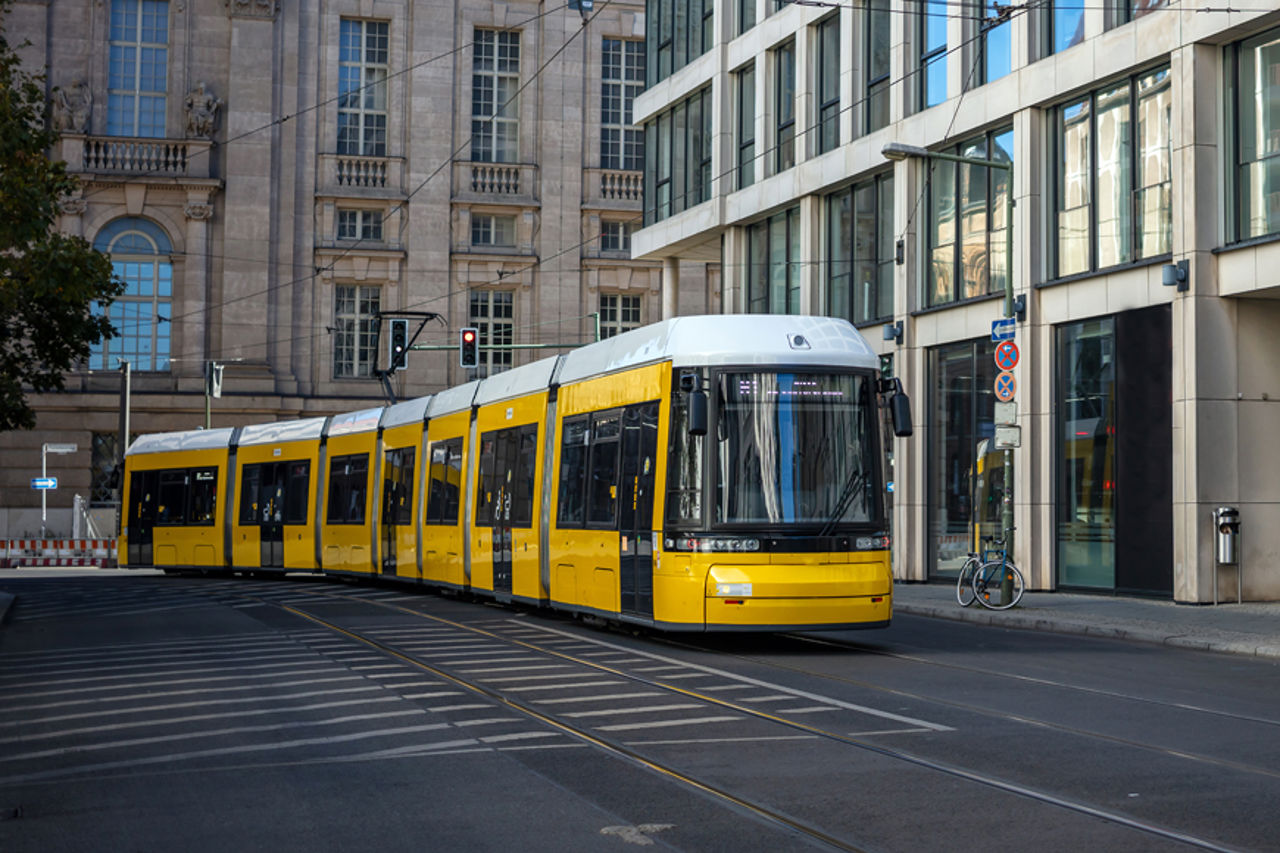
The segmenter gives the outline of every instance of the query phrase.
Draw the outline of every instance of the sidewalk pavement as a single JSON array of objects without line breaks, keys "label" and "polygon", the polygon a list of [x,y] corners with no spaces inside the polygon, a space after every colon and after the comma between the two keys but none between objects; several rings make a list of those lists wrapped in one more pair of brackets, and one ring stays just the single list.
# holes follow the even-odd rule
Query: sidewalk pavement
[{"label": "sidewalk pavement", "polygon": [[[990,611],[975,603],[966,608],[956,603],[954,583],[898,583],[894,587],[894,612],[1019,629],[1083,635],[1280,660],[1280,602],[1207,605],[1183,605],[1164,600],[1054,592],[1026,592],[1017,607],[1007,611]],[[15,596],[0,591],[0,626]]]},{"label": "sidewalk pavement", "polygon": [[1169,600],[1057,592],[1026,592],[1017,607],[1006,611],[991,611],[976,603],[964,608],[956,600],[954,583],[911,583],[897,582],[894,588],[894,613],[950,619],[1006,627],[1157,644],[1174,647],[1261,657],[1280,660],[1280,602],[1220,603],[1216,605],[1177,604]]}]

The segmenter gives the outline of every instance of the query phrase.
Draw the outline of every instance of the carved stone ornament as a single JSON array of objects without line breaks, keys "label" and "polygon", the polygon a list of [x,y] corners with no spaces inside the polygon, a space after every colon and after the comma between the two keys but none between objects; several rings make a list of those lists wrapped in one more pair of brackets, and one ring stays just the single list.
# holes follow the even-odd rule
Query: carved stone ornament
[{"label": "carved stone ornament", "polygon": [[93,98],[92,94],[87,83],[81,79],[76,79],[66,87],[60,87],[55,90],[51,104],[53,129],[59,133],[85,134],[88,130]]},{"label": "carved stone ornament", "polygon": [[205,83],[201,81],[187,93],[184,103],[186,111],[186,137],[191,138],[211,139],[215,130],[218,112],[224,102],[205,89]]},{"label": "carved stone ornament", "polygon": [[274,19],[279,7],[278,0],[226,0],[226,6],[229,17]]},{"label": "carved stone ornament", "polygon": [[70,197],[61,201],[60,206],[61,212],[66,215],[80,216],[84,214],[87,209],[87,200],[82,197]]},{"label": "carved stone ornament", "polygon": [[211,218],[213,214],[213,205],[209,203],[194,202],[186,204],[184,211],[187,218],[193,220],[207,220]]}]

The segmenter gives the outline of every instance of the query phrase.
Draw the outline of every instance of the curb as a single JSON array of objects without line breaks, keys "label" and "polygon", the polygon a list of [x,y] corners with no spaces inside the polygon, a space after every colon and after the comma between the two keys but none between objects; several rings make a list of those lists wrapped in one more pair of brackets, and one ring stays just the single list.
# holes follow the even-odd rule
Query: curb
[{"label": "curb", "polygon": [[1029,612],[980,610],[951,606],[906,603],[896,600],[893,605],[895,613],[951,620],[1019,630],[1031,630],[1159,645],[1174,648],[1275,659],[1280,659],[1280,646],[1251,634],[1220,632],[1214,635],[1180,633],[1174,634],[1154,628],[1111,625],[1049,617]]}]

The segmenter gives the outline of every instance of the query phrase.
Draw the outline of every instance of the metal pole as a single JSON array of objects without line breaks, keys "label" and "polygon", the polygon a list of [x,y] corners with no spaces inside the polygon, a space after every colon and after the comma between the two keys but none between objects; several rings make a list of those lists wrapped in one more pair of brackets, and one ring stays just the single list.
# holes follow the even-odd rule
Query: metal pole
[{"label": "metal pole", "polygon": [[205,378],[205,417],[204,428],[207,430],[211,428],[211,401],[213,377],[213,367],[214,363],[210,361],[206,361]]},{"label": "metal pole", "polygon": [[[41,488],[42,508],[42,517],[41,538],[46,538],[46,534],[47,488]],[[47,479],[47,444],[42,444],[42,471],[41,475],[42,479]]]},{"label": "metal pole", "polygon": [[591,314],[594,322],[594,340],[597,342],[601,340],[600,312],[596,311]]},{"label": "metal pole", "polygon": [[[1013,169],[1010,163],[1006,168],[1007,172],[1006,189],[1006,216],[1005,229],[1006,233],[1004,299],[1004,318],[1011,318],[1015,316],[1013,301],[1013,239],[1012,241],[1014,214]],[[1002,502],[1002,534],[1006,555],[1011,556],[1014,548],[1013,535],[1013,499],[1012,452],[1007,447],[1004,451],[1004,490]],[[1012,578],[1007,572],[1002,582],[1002,601],[1010,601],[1012,594]]]},{"label": "metal pole", "polygon": [[127,449],[130,427],[130,401],[131,363],[127,360],[120,360],[121,375],[118,447],[116,470],[118,474],[116,506],[117,514],[115,529],[117,535],[122,528],[123,514],[122,498],[125,486],[123,480],[125,473],[125,453]]}]

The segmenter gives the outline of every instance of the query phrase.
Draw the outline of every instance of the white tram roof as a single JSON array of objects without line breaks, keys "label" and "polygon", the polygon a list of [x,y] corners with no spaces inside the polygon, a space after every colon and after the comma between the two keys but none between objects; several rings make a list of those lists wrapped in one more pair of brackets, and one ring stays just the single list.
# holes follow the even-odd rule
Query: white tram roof
[{"label": "white tram roof", "polygon": [[206,429],[144,435],[138,437],[127,450],[126,455],[193,450],[228,448],[236,428]]},{"label": "white tram roof", "polygon": [[380,426],[384,428],[393,427],[416,423],[420,424],[424,422],[427,408],[432,397],[428,396],[403,401],[385,408],[382,413]]},{"label": "white tram roof", "polygon": [[431,398],[427,413],[429,419],[468,410],[473,404],[480,381],[474,380],[440,392]]},{"label": "white tram roof", "polygon": [[324,435],[329,437],[376,431],[382,411],[382,407],[378,407],[354,412],[341,414],[332,416]]},{"label": "white tram roof", "polygon": [[476,406],[514,398],[547,390],[552,380],[558,357],[549,357],[496,374],[481,381],[474,400]]},{"label": "white tram roof", "polygon": [[313,440],[321,437],[327,417],[315,417],[306,419],[263,424],[256,424],[243,427],[236,443],[240,447],[282,443],[303,440]]},{"label": "white tram roof", "polygon": [[880,365],[876,354],[848,320],[817,316],[745,314],[682,316],[632,330],[569,352],[563,358],[556,380],[563,385],[596,376],[669,359],[674,366],[839,366],[876,369]]}]

